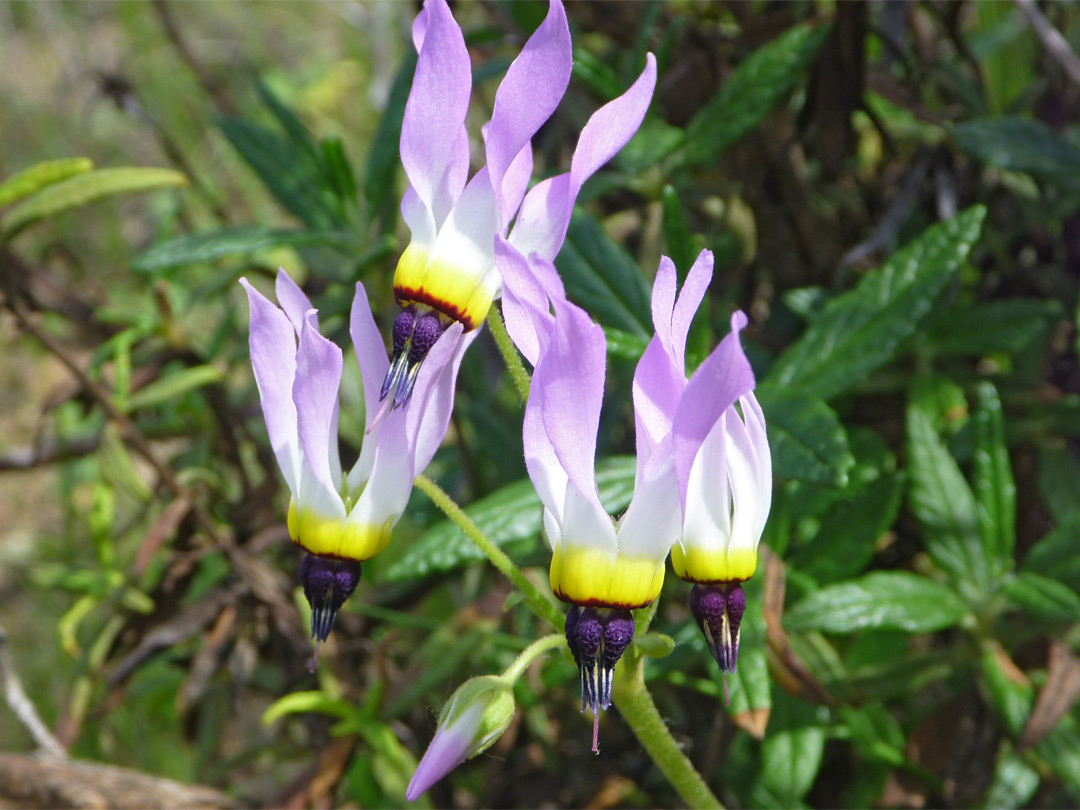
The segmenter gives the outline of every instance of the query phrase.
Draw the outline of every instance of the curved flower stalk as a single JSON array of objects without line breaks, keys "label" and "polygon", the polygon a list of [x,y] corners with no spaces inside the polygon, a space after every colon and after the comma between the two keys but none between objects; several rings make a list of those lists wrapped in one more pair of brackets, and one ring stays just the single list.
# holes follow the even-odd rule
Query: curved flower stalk
[{"label": "curved flower stalk", "polygon": [[346,473],[338,456],[338,398],[343,362],[341,349],[320,334],[317,313],[305,295],[283,270],[276,279],[277,306],[241,278],[250,305],[250,353],[272,448],[292,497],[288,512],[288,529],[293,541],[308,553],[301,567],[301,580],[312,611],[312,635],[318,642],[327,639],[339,609],[360,581],[360,563],[383,550],[407,503],[415,477],[426,467],[444,437],[449,422],[454,386],[462,355],[475,335],[462,335],[462,327],[454,324],[431,347],[433,362],[417,376],[415,391],[416,406],[407,412],[394,413],[376,424],[375,404],[389,361],[362,284],[357,284],[350,320],[350,331],[362,373],[368,433],[356,464]]},{"label": "curved flower stalk", "polygon": [[757,548],[771,505],[772,478],[771,461],[763,413],[753,393],[754,376],[737,337],[747,321],[743,312],[733,313],[730,332],[687,382],[684,357],[687,332],[712,277],[712,256],[707,251],[698,256],[677,299],[675,266],[665,257],[661,262],[654,285],[652,304],[656,334],[641,361],[635,381],[635,400],[648,404],[638,408],[638,455],[670,433],[674,436],[674,456],[683,520],[682,536],[670,551],[676,575],[694,584],[689,605],[723,674],[733,670],[737,661],[740,625],[746,601],[740,583],[753,575],[757,562]]},{"label": "curved flower stalk", "polygon": [[495,259],[496,239],[508,237],[525,256],[533,252],[552,260],[562,245],[574,200],[583,182],[624,145],[639,127],[655,87],[655,61],[650,54],[644,73],[625,94],[598,111],[584,129],[569,172],[538,184],[526,195],[532,168],[531,138],[556,108],[568,84],[573,61],[570,37],[561,0],[551,0],[548,15],[512,64],[496,93],[492,118],[483,131],[487,164],[466,183],[469,165],[468,135],[464,124],[471,88],[471,65],[463,37],[444,0],[428,0],[414,25],[413,38],[420,55],[402,126],[401,156],[411,186],[402,199],[402,214],[411,232],[411,241],[399,260],[394,279],[395,298],[403,308],[394,325],[394,356],[380,392],[391,411],[407,403],[420,366],[434,340],[450,323],[461,323],[466,333],[479,327],[503,287]]}]

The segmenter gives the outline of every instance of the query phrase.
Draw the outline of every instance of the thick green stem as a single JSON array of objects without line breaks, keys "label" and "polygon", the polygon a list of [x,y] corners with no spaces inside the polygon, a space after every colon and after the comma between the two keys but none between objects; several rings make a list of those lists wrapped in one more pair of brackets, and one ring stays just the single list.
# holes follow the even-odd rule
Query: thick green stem
[{"label": "thick green stem", "polygon": [[644,682],[644,656],[631,649],[627,651],[623,661],[615,670],[613,689],[614,702],[625,721],[654,762],[678,793],[688,808],[717,808],[723,810],[723,806],[713,794],[703,779],[680,749],[660,715]]},{"label": "thick green stem", "polygon": [[501,677],[511,684],[517,680],[526,668],[535,658],[551,649],[566,645],[566,638],[561,634],[556,633],[542,637],[528,646],[503,673]]},{"label": "thick green stem", "polygon": [[530,389],[530,376],[523,364],[521,358],[508,333],[500,311],[493,305],[489,310],[486,320],[500,352],[523,402],[527,402]]},{"label": "thick green stem", "polygon": [[565,625],[565,618],[561,610],[534,585],[501,549],[496,546],[476,525],[456,502],[437,484],[425,475],[421,474],[415,478],[415,483],[451,521],[457,525],[481,551],[521,592],[527,606],[539,617],[546,620],[560,630]]}]

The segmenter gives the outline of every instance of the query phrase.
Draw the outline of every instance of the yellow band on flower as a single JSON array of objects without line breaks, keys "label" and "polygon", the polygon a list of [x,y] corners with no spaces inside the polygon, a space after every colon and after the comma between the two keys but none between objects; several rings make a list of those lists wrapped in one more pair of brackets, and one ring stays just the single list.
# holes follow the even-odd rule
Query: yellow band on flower
[{"label": "yellow band on flower", "polygon": [[674,570],[680,578],[690,582],[704,583],[740,581],[749,579],[755,573],[757,562],[757,551],[750,549],[730,549],[725,551],[695,547],[686,550],[681,543],[676,543],[671,549],[671,558]]},{"label": "yellow band on flower", "polygon": [[649,558],[631,558],[616,555],[601,549],[588,547],[584,548],[559,546],[554,552],[550,569],[550,582],[554,592],[561,599],[583,605],[599,605],[631,609],[648,605],[659,595],[664,579],[664,562]]},{"label": "yellow band on flower", "polygon": [[485,276],[494,271],[490,268],[479,268],[438,260],[432,261],[427,250],[421,246],[411,243],[399,259],[394,278],[394,292],[398,303],[404,306],[410,303],[423,304],[463,324],[467,332],[483,322],[492,303],[495,291],[485,281]]},{"label": "yellow band on flower", "polygon": [[393,529],[393,520],[388,520],[381,526],[348,522],[337,518],[327,518],[306,510],[300,513],[294,502],[290,502],[287,521],[290,536],[297,545],[314,555],[360,561],[368,560],[386,547]]}]

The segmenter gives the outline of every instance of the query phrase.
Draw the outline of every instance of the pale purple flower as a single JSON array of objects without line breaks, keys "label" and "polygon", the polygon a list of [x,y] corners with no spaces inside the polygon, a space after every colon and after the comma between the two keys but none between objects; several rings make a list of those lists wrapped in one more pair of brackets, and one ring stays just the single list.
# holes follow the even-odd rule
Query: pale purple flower
[{"label": "pale purple flower", "polygon": [[313,611],[312,634],[318,640],[326,640],[339,607],[358,584],[361,563],[383,549],[406,506],[415,476],[426,467],[445,435],[453,401],[454,386],[461,358],[475,335],[463,335],[459,324],[447,329],[430,351],[436,361],[420,372],[416,381],[414,407],[375,422],[379,385],[390,363],[362,284],[357,284],[349,327],[363,379],[368,433],[355,466],[345,472],[338,454],[338,396],[343,364],[341,349],[320,334],[317,313],[305,295],[283,270],[276,280],[277,306],[242,279],[250,305],[250,353],[271,445],[290,492],[288,528],[294,542],[313,556],[301,566],[302,581]]},{"label": "pale purple flower", "polygon": [[497,91],[492,118],[483,131],[487,164],[466,183],[469,166],[468,136],[464,123],[471,87],[471,67],[463,37],[444,0],[427,0],[412,34],[420,57],[405,114],[401,140],[402,162],[411,184],[400,206],[412,239],[399,261],[394,280],[395,296],[403,310],[395,324],[393,361],[380,392],[392,409],[405,404],[432,335],[458,321],[467,332],[479,327],[503,286],[496,260],[497,243],[507,238],[521,255],[553,260],[563,242],[575,199],[584,181],[621,149],[639,127],[652,96],[656,77],[655,59],[649,54],[643,74],[627,92],[595,113],[581,133],[570,171],[539,183],[526,194],[532,170],[531,138],[557,107],[569,81],[573,53],[561,0],[551,0],[547,17],[512,64]]}]

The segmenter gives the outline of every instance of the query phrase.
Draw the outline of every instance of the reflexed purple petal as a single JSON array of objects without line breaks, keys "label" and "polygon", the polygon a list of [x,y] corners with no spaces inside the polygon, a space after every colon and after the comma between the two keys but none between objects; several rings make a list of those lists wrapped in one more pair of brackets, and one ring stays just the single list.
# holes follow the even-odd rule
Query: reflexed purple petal
[{"label": "reflexed purple petal", "polygon": [[469,136],[466,128],[463,124],[459,130],[445,170],[432,201],[432,213],[437,228],[441,227],[460,196],[468,177],[470,158]]},{"label": "reflexed purple petal", "polygon": [[519,201],[503,182],[512,162],[556,108],[568,85],[572,64],[572,47],[564,10],[559,0],[552,0],[548,14],[511,65],[497,92],[490,128],[487,137],[487,159],[503,228],[507,227]]},{"label": "reflexed purple petal", "polygon": [[[297,409],[299,437],[307,466],[322,489],[336,495],[335,475],[332,471],[330,443],[337,443],[335,419],[342,369],[342,352],[337,346],[319,334],[313,310],[309,312],[305,319],[296,356],[296,373],[292,394]],[[344,508],[341,504],[340,511],[344,517]]]},{"label": "reflexed purple petal", "polygon": [[677,271],[673,261],[665,255],[661,257],[653,285],[651,299],[651,312],[655,337],[665,346],[671,346],[672,315],[676,301]]},{"label": "reflexed purple petal", "polygon": [[699,448],[719,418],[739,398],[754,388],[753,372],[742,350],[738,333],[746,325],[746,316],[741,312],[735,312],[731,319],[731,332],[696,371],[684,390],[677,409],[674,421],[676,471],[678,475],[682,502],[686,506],[686,489],[692,464]]},{"label": "reflexed purple petal", "polygon": [[239,280],[247,292],[250,310],[250,353],[270,442],[289,489],[294,496],[298,494],[300,459],[296,408],[292,398],[292,391],[296,368],[296,335],[285,313],[253,288],[245,277]]},{"label": "reflexed purple petal", "polygon": [[275,293],[280,306],[288,317],[297,336],[301,331],[305,314],[313,308],[310,301],[300,288],[283,269],[279,269],[276,279],[275,288]]},{"label": "reflexed purple petal", "polygon": [[446,728],[440,726],[411,779],[406,792],[406,799],[411,802],[418,798],[468,757],[474,736],[483,716],[484,704],[478,703],[466,710],[457,721]]},{"label": "reflexed purple petal", "polygon": [[713,264],[713,253],[704,249],[697,258],[688,273],[671,314],[671,348],[674,356],[683,362],[687,337],[692,321],[707,291],[712,278]]},{"label": "reflexed purple petal", "polygon": [[427,0],[425,6],[426,22],[411,91],[405,109],[402,127],[400,152],[403,166],[413,188],[428,207],[432,207],[439,187],[455,150],[456,140],[466,117],[471,89],[471,64],[462,33],[450,12],[445,0]]},{"label": "reflexed purple petal", "polygon": [[570,196],[571,173],[565,173],[537,183],[526,195],[509,238],[510,243],[526,256],[536,253],[545,259],[552,260],[561,248],[573,205],[573,200]]},{"label": "reflexed purple petal", "polygon": [[501,232],[505,234],[510,220],[514,212],[518,209],[531,180],[533,165],[533,153],[531,143],[527,143],[520,151],[504,174],[501,186],[502,192],[502,200],[499,204],[501,226]]},{"label": "reflexed purple petal", "polygon": [[419,53],[422,49],[424,39],[426,34],[428,19],[428,13],[425,7],[417,14],[412,27],[412,38],[415,50]]},{"label": "reflexed purple petal", "polygon": [[575,200],[582,184],[597,170],[620,150],[638,129],[651,100],[656,78],[655,58],[648,53],[646,67],[636,82],[623,94],[597,111],[582,130],[572,161],[571,171],[538,184],[526,195],[509,241],[525,255],[535,252],[547,259],[554,259],[564,240]]},{"label": "reflexed purple petal", "polygon": [[548,347],[542,354],[534,373],[532,387],[543,389],[543,424],[559,460],[569,478],[585,497],[599,503],[595,479],[595,451],[605,376],[606,342],[602,330],[585,311],[568,301],[553,301],[556,313],[554,330]]},{"label": "reflexed purple petal", "polygon": [[636,558],[663,559],[682,534],[682,510],[672,454],[672,439],[668,437],[647,460],[638,456],[636,481],[632,500],[618,523],[618,552]]},{"label": "reflexed purple petal", "polygon": [[462,335],[463,328],[460,323],[454,323],[441,336],[424,361],[415,387],[411,404],[406,410],[406,429],[411,449],[410,459],[414,477],[424,470],[444,439],[450,420],[457,376],[464,353],[481,330],[474,330]]},{"label": "reflexed purple petal", "polygon": [[535,366],[539,358],[541,333],[546,334],[545,324],[550,324],[551,318],[549,312],[548,297],[539,279],[527,259],[501,237],[497,236],[495,242],[496,264],[503,282],[502,311],[508,333],[514,343],[531,365]]},{"label": "reflexed purple petal", "polygon": [[422,200],[414,189],[410,186],[403,195],[400,208],[402,217],[410,231],[412,242],[428,246],[433,246],[436,238],[437,228],[433,210]]},{"label": "reflexed purple petal", "polygon": [[382,336],[372,314],[365,288],[361,282],[357,282],[350,318],[350,335],[356,351],[364,388],[365,406],[365,427],[369,429],[378,409],[380,388],[389,366],[388,358]]},{"label": "reflexed purple petal", "polygon": [[575,198],[583,183],[625,145],[638,129],[651,101],[656,81],[656,59],[650,52],[647,56],[646,68],[632,86],[622,95],[600,108],[590,119],[582,131],[572,159],[571,173],[573,178],[570,197]]}]

